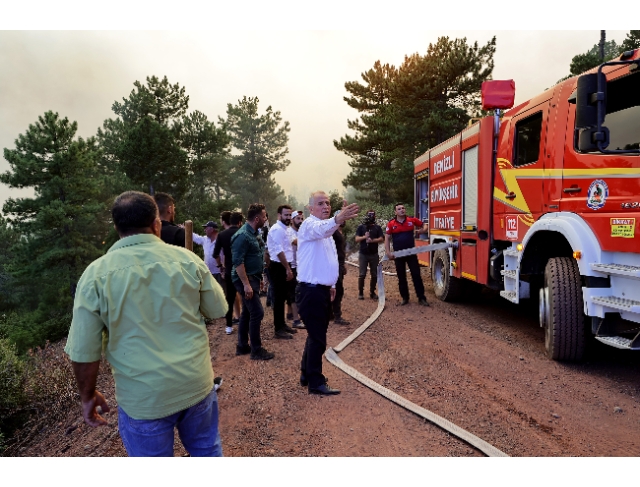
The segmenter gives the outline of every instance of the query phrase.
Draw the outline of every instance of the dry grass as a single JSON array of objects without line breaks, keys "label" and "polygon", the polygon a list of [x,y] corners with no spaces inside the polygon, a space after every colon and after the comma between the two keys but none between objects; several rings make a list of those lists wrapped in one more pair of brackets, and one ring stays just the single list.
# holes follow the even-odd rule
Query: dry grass
[{"label": "dry grass", "polygon": [[63,350],[66,340],[52,344],[48,342],[41,348],[29,351],[25,360],[21,378],[23,386],[24,398],[21,405],[14,410],[12,416],[15,422],[24,422],[15,431],[12,437],[5,439],[7,449],[3,452],[3,456],[13,456],[30,442],[40,431],[65,419],[70,409],[78,404],[79,398],[70,360]]}]

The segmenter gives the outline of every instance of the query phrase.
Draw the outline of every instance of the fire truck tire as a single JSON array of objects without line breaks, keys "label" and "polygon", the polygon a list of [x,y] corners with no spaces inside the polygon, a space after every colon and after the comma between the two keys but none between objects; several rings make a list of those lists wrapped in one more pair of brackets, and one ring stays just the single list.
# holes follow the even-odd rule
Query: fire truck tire
[{"label": "fire truck tire", "polygon": [[542,299],[541,308],[545,317],[542,317],[545,333],[545,346],[547,354],[552,360],[576,362],[581,360],[584,355],[586,342],[583,309],[583,300],[580,274],[578,265],[573,258],[567,257],[550,258],[545,267],[544,284],[541,294]]},{"label": "fire truck tire", "polygon": [[437,250],[434,254],[431,271],[431,276],[436,297],[442,301],[455,301],[461,297],[463,290],[463,284],[462,280],[451,275],[449,254],[447,250]]}]

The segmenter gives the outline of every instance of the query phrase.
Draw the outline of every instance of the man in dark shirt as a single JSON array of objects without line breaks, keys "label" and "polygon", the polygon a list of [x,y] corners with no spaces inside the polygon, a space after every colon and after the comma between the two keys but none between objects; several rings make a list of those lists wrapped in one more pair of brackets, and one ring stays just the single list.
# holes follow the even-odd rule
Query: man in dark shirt
[{"label": "man in dark shirt", "polygon": [[368,266],[370,270],[370,295],[371,299],[379,299],[375,292],[377,283],[377,267],[379,263],[378,245],[384,241],[383,231],[380,226],[376,224],[376,215],[374,210],[368,210],[364,223],[358,226],[356,231],[355,242],[360,244],[359,255],[359,278],[358,283],[359,295],[359,299],[364,299],[364,283]]},{"label": "man in dark shirt", "polygon": [[395,260],[395,264],[399,285],[399,289],[402,299],[401,305],[406,305],[409,301],[409,294],[406,273],[406,263],[409,267],[416,294],[419,300],[419,305],[428,306],[424,290],[424,286],[422,280],[417,255],[396,258],[390,249],[390,243],[393,238],[394,251],[398,251],[415,247],[415,243],[414,234],[427,233],[427,225],[417,218],[406,216],[406,209],[402,203],[395,204],[395,217],[389,221],[386,228],[385,241],[385,248],[387,256],[390,260]]},{"label": "man in dark shirt", "polygon": [[251,354],[251,359],[258,360],[268,360],[273,358],[274,354],[261,347],[260,327],[264,315],[264,311],[259,297],[260,283],[264,267],[264,249],[265,245],[258,231],[266,223],[266,213],[264,204],[252,204],[249,208],[247,216],[247,222],[232,236],[231,241],[232,272],[231,277],[235,287],[242,299],[242,310],[238,330],[238,343],[236,349],[236,355]]},{"label": "man in dark shirt", "polygon": [[174,223],[175,215],[175,202],[172,196],[166,193],[158,192],[153,195],[159,210],[159,215],[162,223],[161,234],[161,239],[166,243],[183,247],[185,247],[185,230]]},{"label": "man in dark shirt", "polygon": [[[232,333],[233,315],[233,305],[236,298],[237,291],[232,281],[231,275],[233,266],[232,261],[231,238],[238,230],[243,218],[241,212],[232,212],[229,217],[229,227],[219,233],[214,247],[213,256],[219,267],[223,276],[225,294],[229,310],[226,315],[226,330],[227,334]],[[223,264],[220,257],[221,250],[225,259]]]},{"label": "man in dark shirt", "polygon": [[[345,250],[346,244],[343,233],[343,228],[347,225],[344,221],[333,234],[332,237],[335,243],[338,258],[339,272],[339,276],[335,286],[336,294],[332,304],[332,311],[334,323],[342,325],[349,325],[350,322],[342,318],[341,304],[344,294],[344,276],[346,275],[347,271],[345,263],[346,249]],[[334,217],[340,213],[340,209],[334,213]]]}]

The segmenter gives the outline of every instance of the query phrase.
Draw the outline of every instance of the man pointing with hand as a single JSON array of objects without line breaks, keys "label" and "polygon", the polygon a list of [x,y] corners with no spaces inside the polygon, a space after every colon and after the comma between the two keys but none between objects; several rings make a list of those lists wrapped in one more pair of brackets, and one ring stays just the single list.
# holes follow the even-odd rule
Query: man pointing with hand
[{"label": "man pointing with hand", "polygon": [[322,373],[322,356],[326,349],[326,335],[330,317],[331,305],[336,293],[335,285],[339,276],[338,256],[332,234],[343,223],[358,216],[359,207],[355,204],[347,205],[345,201],[339,214],[331,218],[331,207],[328,195],[320,190],[312,193],[309,202],[310,216],[303,221],[298,232],[297,266],[299,283],[296,290],[296,301],[300,316],[305,324],[308,334],[302,358],[300,384],[307,387],[310,394],[332,395],[339,394],[339,390],[329,387]]}]

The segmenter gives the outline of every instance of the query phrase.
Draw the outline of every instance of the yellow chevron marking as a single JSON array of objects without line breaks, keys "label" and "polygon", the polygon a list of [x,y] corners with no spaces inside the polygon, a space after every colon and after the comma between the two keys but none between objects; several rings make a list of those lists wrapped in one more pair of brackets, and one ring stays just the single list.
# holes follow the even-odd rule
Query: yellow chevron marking
[{"label": "yellow chevron marking", "polygon": [[[527,179],[558,178],[577,178],[582,177],[587,178],[610,177],[640,177],[640,168],[609,168],[587,169],[515,169],[507,159],[499,158],[497,161],[498,168],[502,179],[508,192],[514,192],[516,196],[512,201],[506,198],[507,193],[494,186],[494,198],[506,205],[523,213],[532,215],[518,182],[518,178]],[[533,224],[521,219],[524,223],[530,226]]]},{"label": "yellow chevron marking", "polygon": [[477,280],[476,276],[468,273],[463,272],[462,271],[461,276],[469,279],[475,281]]},{"label": "yellow chevron marking", "polygon": [[460,231],[458,231],[436,230],[435,229],[430,231],[430,235],[437,235],[454,236],[458,236],[460,235]]}]

